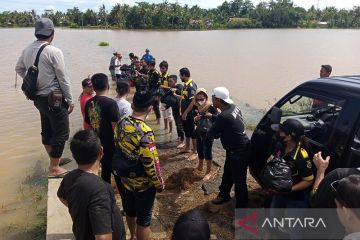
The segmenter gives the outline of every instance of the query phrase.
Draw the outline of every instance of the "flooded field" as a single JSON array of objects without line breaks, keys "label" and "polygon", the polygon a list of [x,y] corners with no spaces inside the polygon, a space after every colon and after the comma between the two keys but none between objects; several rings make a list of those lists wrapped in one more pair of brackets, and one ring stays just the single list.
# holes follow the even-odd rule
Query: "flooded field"
[{"label": "flooded field", "polygon": [[[98,72],[108,73],[108,64],[113,51],[120,51],[125,57],[124,62],[128,63],[127,54],[133,52],[141,57],[145,48],[149,48],[158,62],[168,60],[170,73],[178,75],[178,69],[185,66],[189,67],[193,79],[200,86],[210,90],[216,86],[223,85],[229,88],[234,99],[243,109],[248,122],[254,124],[262,116],[259,112],[298,84],[318,77],[321,64],[333,64],[333,75],[359,74],[358,56],[360,55],[359,30],[237,30],[219,31],[129,31],[56,29],[54,45],[62,49],[65,57],[68,74],[72,82],[74,99],[79,96],[81,89],[81,80],[90,74]],[[0,232],[24,227],[33,222],[39,209],[47,202],[40,197],[44,182],[48,158],[41,144],[39,115],[31,101],[27,101],[21,91],[20,86],[22,79],[18,77],[18,85],[15,89],[15,64],[23,48],[33,40],[33,29],[0,29],[2,58],[0,60],[0,86],[2,90],[0,97],[1,110],[0,115],[0,187],[1,204],[0,217]],[[71,129],[72,133],[81,127],[82,120],[78,104],[71,116]],[[97,47],[100,41],[109,42],[110,47]],[[64,156],[70,156],[67,149]],[[113,88],[110,95],[115,96]]]}]

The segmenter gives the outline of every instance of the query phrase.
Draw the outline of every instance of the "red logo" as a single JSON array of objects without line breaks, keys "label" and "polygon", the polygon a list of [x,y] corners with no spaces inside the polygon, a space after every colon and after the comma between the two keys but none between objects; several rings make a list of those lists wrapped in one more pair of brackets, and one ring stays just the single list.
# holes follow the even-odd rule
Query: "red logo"
[{"label": "red logo", "polygon": [[[245,218],[238,220],[237,223],[239,226],[245,228],[246,230],[251,232],[255,234],[258,234],[258,230],[252,226],[255,226],[257,221],[257,213],[255,213]],[[248,223],[249,221],[250,223],[250,224]]]}]

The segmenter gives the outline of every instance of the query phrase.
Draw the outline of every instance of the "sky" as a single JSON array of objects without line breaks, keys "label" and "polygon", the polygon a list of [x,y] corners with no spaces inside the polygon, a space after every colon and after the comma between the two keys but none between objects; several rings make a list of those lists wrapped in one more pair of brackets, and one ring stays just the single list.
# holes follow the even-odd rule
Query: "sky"
[{"label": "sky", "polygon": [[[37,12],[41,12],[45,9],[51,9],[56,10],[65,11],[70,8],[77,7],[81,10],[92,9],[97,11],[100,5],[105,4],[107,9],[111,9],[116,3],[133,5],[137,2],[145,1],[143,0],[51,0],[53,1],[45,0],[1,0],[0,12],[5,11],[12,11],[16,10],[21,11],[28,11],[34,8]],[[318,2],[319,1],[319,7],[322,9],[328,6],[333,6],[340,9],[342,8],[349,9],[353,8],[355,6],[360,6],[360,0],[293,0],[296,5],[308,9],[313,5],[317,6]],[[223,0],[178,0],[178,3],[181,5],[187,4],[190,6],[197,5],[203,8],[214,8],[222,4]],[[146,2],[153,3],[160,3],[164,0],[146,0]],[[254,6],[263,0],[252,0]],[[167,0],[171,3],[174,3],[176,0]]]}]

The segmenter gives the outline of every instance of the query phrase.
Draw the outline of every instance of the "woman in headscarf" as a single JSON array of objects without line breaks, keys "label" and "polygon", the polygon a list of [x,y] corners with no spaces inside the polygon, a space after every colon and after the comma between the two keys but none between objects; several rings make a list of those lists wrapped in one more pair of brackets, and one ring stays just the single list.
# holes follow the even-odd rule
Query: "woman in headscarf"
[{"label": "woman in headscarf", "polygon": [[207,134],[218,113],[217,109],[213,107],[212,103],[211,103],[207,94],[206,89],[202,88],[198,88],[196,92],[194,99],[194,108],[195,116],[194,121],[196,125],[196,131],[197,149],[199,162],[196,170],[203,171],[204,159],[206,162],[206,172],[203,180],[207,181],[211,178],[212,154],[212,148],[214,139]]}]

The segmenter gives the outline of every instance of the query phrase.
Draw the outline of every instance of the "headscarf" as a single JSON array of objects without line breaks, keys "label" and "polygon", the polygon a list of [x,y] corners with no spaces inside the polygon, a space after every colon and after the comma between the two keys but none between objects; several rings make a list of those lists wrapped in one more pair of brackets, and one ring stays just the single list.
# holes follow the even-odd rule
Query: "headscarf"
[{"label": "headscarf", "polygon": [[[194,101],[195,101],[195,105],[196,105],[200,114],[206,112],[212,104],[209,99],[207,92],[205,88],[198,88],[195,94]],[[206,99],[205,103],[203,105],[199,105],[196,100],[198,94],[200,94],[201,92],[204,96],[205,94]]]}]

